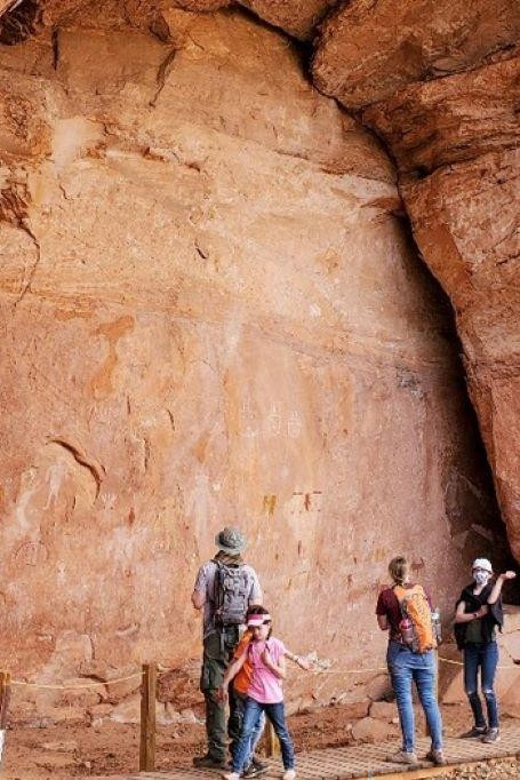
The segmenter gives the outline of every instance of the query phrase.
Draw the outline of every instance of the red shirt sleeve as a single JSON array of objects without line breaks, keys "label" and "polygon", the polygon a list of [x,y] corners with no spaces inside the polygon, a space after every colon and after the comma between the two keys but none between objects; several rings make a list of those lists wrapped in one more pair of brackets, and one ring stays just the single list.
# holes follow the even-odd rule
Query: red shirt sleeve
[{"label": "red shirt sleeve", "polygon": [[384,597],[385,591],[381,591],[378,597],[376,608],[376,615],[381,616],[387,614],[387,608]]}]

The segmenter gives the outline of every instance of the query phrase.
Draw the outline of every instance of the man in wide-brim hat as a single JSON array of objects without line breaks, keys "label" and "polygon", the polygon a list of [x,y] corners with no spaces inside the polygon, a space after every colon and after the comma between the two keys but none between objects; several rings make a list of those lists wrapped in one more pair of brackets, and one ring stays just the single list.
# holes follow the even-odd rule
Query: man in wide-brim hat
[{"label": "man in wide-brim hat", "polygon": [[232,753],[240,732],[240,720],[235,698],[231,689],[229,699],[230,712],[226,730],[225,703],[218,698],[218,691],[244,627],[247,608],[250,604],[262,604],[263,595],[258,577],[254,569],[243,562],[242,553],[247,546],[247,540],[239,528],[225,527],[214,537],[218,552],[213,559],[203,564],[199,569],[191,599],[195,608],[203,611],[203,657],[200,686],[205,698],[206,710],[206,729],[208,745],[206,755],[194,758],[194,764],[199,767],[222,768],[226,766],[227,735],[231,740],[230,748]]}]

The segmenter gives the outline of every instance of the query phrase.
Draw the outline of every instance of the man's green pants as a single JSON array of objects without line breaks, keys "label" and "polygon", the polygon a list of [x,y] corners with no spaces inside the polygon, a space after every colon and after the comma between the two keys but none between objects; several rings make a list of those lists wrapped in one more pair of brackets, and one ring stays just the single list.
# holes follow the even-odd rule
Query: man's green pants
[{"label": "man's green pants", "polygon": [[224,761],[226,757],[227,738],[230,738],[230,751],[232,756],[240,734],[240,718],[232,683],[229,687],[229,717],[226,725],[226,704],[217,698],[218,689],[221,685],[226,671],[230,664],[234,650],[239,640],[239,627],[231,627],[210,635],[204,640],[203,649],[203,659],[200,686],[201,691],[204,695],[206,706],[206,728],[208,748],[207,755],[216,761]]}]

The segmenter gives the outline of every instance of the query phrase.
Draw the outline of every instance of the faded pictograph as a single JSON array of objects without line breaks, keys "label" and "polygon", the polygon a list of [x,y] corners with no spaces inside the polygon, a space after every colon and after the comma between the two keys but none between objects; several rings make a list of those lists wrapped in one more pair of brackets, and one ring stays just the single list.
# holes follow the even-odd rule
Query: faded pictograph
[{"label": "faded pictograph", "polygon": [[21,564],[34,567],[45,562],[48,557],[48,550],[45,544],[38,540],[30,540],[22,543],[14,552],[14,558]]},{"label": "faded pictograph", "polygon": [[300,511],[303,510],[306,512],[321,512],[321,507],[322,491],[314,490],[309,492],[295,491],[292,496],[296,498],[296,503]]},{"label": "faded pictograph", "polygon": [[258,436],[259,430],[259,423],[255,412],[252,407],[250,400],[246,400],[242,405],[241,410],[240,420],[241,434],[244,439],[254,439]]},{"label": "faded pictograph", "polygon": [[292,410],[289,415],[287,423],[287,435],[291,438],[296,439],[300,437],[302,433],[303,429],[303,422],[301,416],[297,410]]},{"label": "faded pictograph", "polygon": [[186,516],[192,517],[201,524],[205,523],[209,516],[211,499],[211,488],[208,475],[204,474],[199,474],[195,476],[195,483],[190,495],[186,498],[185,509]]},{"label": "faded pictograph", "polygon": [[264,423],[264,434],[266,438],[276,437],[280,435],[282,431],[282,415],[278,406],[273,403]]},{"label": "faded pictograph", "polygon": [[17,499],[15,510],[15,526],[17,534],[22,535],[30,532],[33,524],[32,521],[31,502],[38,490],[38,472],[36,468],[31,468],[22,474],[20,494]]},{"label": "faded pictograph", "polygon": [[276,506],[277,497],[274,493],[270,495],[264,495],[263,500],[263,512],[269,516],[273,516]]},{"label": "faded pictograph", "polygon": [[109,510],[113,509],[116,501],[116,494],[112,492],[103,493],[100,497],[100,501],[102,505],[104,510]]},{"label": "faded pictograph", "polygon": [[59,493],[64,479],[67,476],[68,470],[66,463],[60,460],[50,466],[49,467],[46,473],[45,480],[48,487],[48,495],[44,510],[50,509],[51,507],[55,507],[57,502]]},{"label": "faded pictograph", "polygon": [[240,431],[243,439],[255,439],[260,437],[266,439],[276,438],[281,436],[285,436],[291,439],[297,439],[301,437],[304,431],[303,417],[296,408],[284,413],[280,406],[275,403],[271,405],[267,414],[263,416],[254,408],[250,399],[246,399],[241,406],[240,415]]}]

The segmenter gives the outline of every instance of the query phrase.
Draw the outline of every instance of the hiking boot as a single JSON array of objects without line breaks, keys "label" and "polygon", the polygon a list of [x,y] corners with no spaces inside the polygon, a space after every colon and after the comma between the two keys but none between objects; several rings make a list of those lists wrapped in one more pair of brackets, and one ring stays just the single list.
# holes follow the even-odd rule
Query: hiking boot
[{"label": "hiking boot", "polygon": [[262,768],[257,767],[254,763],[252,763],[242,771],[241,776],[243,778],[252,778],[260,775],[268,771],[268,767],[262,765]]},{"label": "hiking boot", "polygon": [[295,769],[286,769],[282,776],[282,780],[295,780],[296,776],[296,772]]},{"label": "hiking boot", "polygon": [[487,732],[487,726],[473,726],[469,731],[462,734],[460,738],[464,739],[473,738],[480,738],[484,736]]},{"label": "hiking boot", "polygon": [[444,756],[442,749],[432,749],[426,754],[425,759],[432,762],[438,766],[444,766],[447,762]]},{"label": "hiking boot", "polygon": [[226,769],[226,762],[225,758],[218,758],[207,754],[203,756],[198,756],[193,758],[193,766],[197,768],[203,768]]},{"label": "hiking boot", "polygon": [[393,763],[411,765],[418,764],[417,756],[415,752],[410,752],[402,750],[398,750],[396,753],[388,757],[386,760]]},{"label": "hiking boot", "polygon": [[245,768],[241,774],[241,778],[250,778],[255,777],[264,773],[268,771],[269,767],[268,765],[261,762],[257,759],[253,758],[249,766]]},{"label": "hiking boot", "polygon": [[496,742],[500,740],[499,729],[497,728],[489,728],[486,734],[480,739],[484,743],[492,743]]},{"label": "hiking boot", "polygon": [[262,773],[268,771],[269,767],[270,766],[266,763],[262,762],[255,756],[253,756],[252,761],[251,763],[254,765],[257,770],[258,773]]}]

